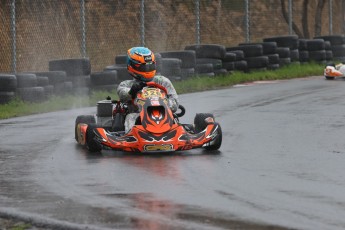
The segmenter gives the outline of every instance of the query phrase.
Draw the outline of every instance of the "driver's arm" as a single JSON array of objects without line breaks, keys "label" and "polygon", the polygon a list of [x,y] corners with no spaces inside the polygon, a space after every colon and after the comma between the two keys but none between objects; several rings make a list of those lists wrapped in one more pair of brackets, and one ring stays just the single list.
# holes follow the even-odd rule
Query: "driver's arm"
[{"label": "driver's arm", "polygon": [[132,84],[133,86],[133,81],[131,80],[124,80],[126,81],[122,81],[117,88],[117,93],[119,97],[120,101],[125,102],[130,101],[132,99],[130,94],[129,93],[129,89],[130,91]]},{"label": "driver's arm", "polygon": [[173,112],[176,112],[178,109],[179,104],[178,97],[177,93],[172,83],[168,78],[158,75],[156,75],[153,81],[163,86],[167,89],[169,102],[169,106]]}]

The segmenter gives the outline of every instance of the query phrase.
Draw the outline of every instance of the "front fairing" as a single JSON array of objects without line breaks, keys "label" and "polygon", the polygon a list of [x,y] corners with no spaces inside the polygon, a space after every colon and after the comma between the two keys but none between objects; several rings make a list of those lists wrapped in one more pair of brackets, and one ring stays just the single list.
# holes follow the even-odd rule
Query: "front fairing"
[{"label": "front fairing", "polygon": [[115,150],[135,152],[169,152],[192,149],[201,147],[205,144],[213,140],[217,134],[218,123],[210,123],[202,132],[194,134],[189,133],[184,129],[182,125],[174,124],[170,130],[164,133],[158,134],[150,133],[141,125],[136,125],[129,133],[118,137],[116,133],[109,132],[102,128],[96,128],[95,131],[97,141],[103,145]]}]

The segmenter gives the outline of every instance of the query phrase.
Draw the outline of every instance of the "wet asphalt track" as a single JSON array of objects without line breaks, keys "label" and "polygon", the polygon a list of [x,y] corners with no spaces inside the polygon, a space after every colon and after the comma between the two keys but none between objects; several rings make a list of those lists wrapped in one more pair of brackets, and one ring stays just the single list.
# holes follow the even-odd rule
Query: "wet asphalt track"
[{"label": "wet asphalt track", "polygon": [[96,108],[88,108],[44,114],[0,121],[0,216],[19,218],[47,228],[62,229],[189,229],[345,229],[345,81],[327,81],[320,77],[254,85],[179,96],[187,111],[181,122],[191,123],[196,112],[212,112],[223,128],[223,143],[219,152],[207,153],[200,149],[168,155],[145,155],[127,154],[104,151],[103,155],[91,154],[76,145],[74,138],[74,122],[77,115],[94,113]]}]

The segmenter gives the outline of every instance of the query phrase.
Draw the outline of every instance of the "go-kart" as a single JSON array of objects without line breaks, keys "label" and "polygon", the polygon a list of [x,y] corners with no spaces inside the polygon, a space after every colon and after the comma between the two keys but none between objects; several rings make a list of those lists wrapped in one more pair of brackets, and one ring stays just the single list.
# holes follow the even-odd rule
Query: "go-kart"
[{"label": "go-kart", "polygon": [[334,64],[329,64],[325,67],[324,72],[325,79],[329,80],[333,80],[337,78],[345,78],[345,65],[341,63],[336,65]]},{"label": "go-kart", "polygon": [[[215,120],[214,116],[209,113],[197,113],[194,119],[194,124],[181,124],[178,119],[185,114],[185,108],[180,104],[178,112],[173,113],[168,104],[167,91],[163,86],[150,81],[142,90],[138,92],[135,100],[125,103],[118,101],[112,101],[110,98],[97,102],[97,115],[81,115],[76,118],[75,129],[75,139],[80,145],[85,146],[90,152],[99,152],[104,149],[118,150],[128,152],[171,152],[199,148],[203,148],[207,150],[216,150],[221,147],[222,139],[222,133],[221,126]],[[128,112],[128,107],[133,104],[138,108],[139,115],[132,129],[126,133],[124,130],[124,121],[125,117]]]}]

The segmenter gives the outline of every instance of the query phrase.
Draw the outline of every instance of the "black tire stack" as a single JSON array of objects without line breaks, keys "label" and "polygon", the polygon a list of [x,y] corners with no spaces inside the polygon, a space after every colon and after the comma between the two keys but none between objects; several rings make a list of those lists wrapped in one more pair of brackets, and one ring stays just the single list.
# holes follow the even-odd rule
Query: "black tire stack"
[{"label": "black tire stack", "polygon": [[[175,51],[161,52],[159,53],[161,57],[162,67],[161,72],[163,76],[165,76],[165,72],[178,73],[181,75],[176,77],[178,78],[179,76],[183,80],[187,79],[195,74],[196,58],[196,52],[193,50],[183,50],[181,51]],[[177,65],[167,65],[166,63],[166,59],[170,59],[169,58],[177,59],[181,60],[180,69],[179,71],[178,67],[178,63]],[[171,66],[175,66],[176,70],[170,70],[164,69],[171,67]],[[171,79],[171,77],[167,76],[167,77]]]},{"label": "black tire stack", "polygon": [[43,87],[37,85],[37,78],[36,74],[30,73],[16,73],[15,76],[16,76],[17,82],[16,95],[20,97],[23,101],[32,102],[40,102],[45,100],[46,98],[45,92]]},{"label": "black tire stack", "polygon": [[333,60],[333,53],[330,41],[325,41],[325,45],[326,57],[326,61],[330,61]]},{"label": "black tire stack", "polygon": [[0,73],[0,104],[5,104],[9,102],[15,98],[16,91],[17,87],[17,80],[15,75],[13,74],[6,74]]},{"label": "black tire stack", "polygon": [[[261,45],[262,47],[262,56],[267,56],[268,58],[268,64],[261,67],[259,68],[266,68],[272,70],[278,69],[280,67],[279,64],[279,54],[277,54],[277,43],[275,42],[264,42],[260,43],[242,43],[238,44],[241,46],[256,45]],[[261,63],[264,63],[266,61],[261,61]],[[264,58],[259,58],[262,59]]]},{"label": "black tire stack", "polygon": [[[131,80],[133,79],[128,72],[127,67],[127,55],[123,54],[121,55],[119,55],[115,56],[115,64],[108,66],[106,66],[103,70],[103,72],[107,72],[111,71],[114,75],[114,71],[116,71],[116,82],[112,84],[119,84],[119,82],[121,82],[125,80]],[[113,77],[114,79],[114,76]]]},{"label": "black tire stack", "polygon": [[[325,41],[331,42],[330,43],[330,49],[332,52],[332,56],[335,61],[345,62],[345,37],[342,35],[329,35],[327,36],[318,36],[314,38],[317,39],[322,39]],[[326,49],[327,51],[327,48]]]},{"label": "black tire stack", "polygon": [[107,71],[95,72],[91,73],[90,78],[91,81],[90,90],[95,91],[107,91],[109,92],[117,89],[118,83],[117,71],[115,70],[111,70]]},{"label": "black tire stack", "polygon": [[161,61],[161,72],[160,70],[161,75],[162,75],[168,78],[172,81],[178,81],[182,80],[182,74],[181,69],[182,63],[181,59],[177,58],[163,58],[162,56]]},{"label": "black tire stack", "polygon": [[307,39],[299,39],[299,47],[298,45],[299,53],[299,60],[301,64],[309,62],[309,52],[307,48]]},{"label": "black tire stack", "polygon": [[269,58],[268,57],[263,55],[263,48],[262,44],[250,43],[242,43],[241,45],[234,47],[229,47],[225,49],[228,51],[232,51],[239,50],[243,51],[244,55],[244,60],[246,61],[247,65],[247,71],[256,70],[266,70],[268,66],[269,62]]},{"label": "black tire stack", "polygon": [[[244,52],[241,50],[236,50],[238,49],[232,50],[232,48],[226,48],[226,53],[232,53],[236,55],[236,57],[234,63],[234,70],[237,71],[241,71],[246,72],[248,71],[248,67],[247,63],[244,59]],[[225,64],[225,68],[227,67]]]},{"label": "black tire stack", "polygon": [[[235,70],[235,64],[237,59],[237,55],[236,52],[230,52],[226,51],[224,58],[222,60],[222,66],[225,70],[226,68],[227,73],[230,74]],[[242,51],[242,55],[243,57],[243,53]]]},{"label": "black tire stack", "polygon": [[227,73],[227,70],[223,68],[222,64],[225,57],[226,51],[226,50],[225,46],[220,45],[216,44],[194,44],[185,47],[185,50],[194,50],[196,55],[196,59],[195,74],[198,75],[204,75],[209,76],[222,75]]},{"label": "black tire stack", "polygon": [[276,42],[277,44],[277,50],[276,50],[279,55],[279,62],[280,66],[283,66],[292,63],[290,62],[299,63],[299,48],[298,50],[299,44],[299,40],[297,35],[287,35],[285,36],[280,36],[265,38],[262,40],[265,42]]},{"label": "black tire stack", "polygon": [[326,63],[326,58],[325,41],[322,39],[308,39],[306,42],[307,48],[309,55],[309,61],[314,61],[320,63]]},{"label": "black tire stack", "polygon": [[43,87],[45,90],[46,97],[50,97],[52,95],[58,95],[71,94],[73,91],[73,84],[71,81],[67,81],[67,77],[66,72],[62,71],[48,71],[46,72],[33,72],[37,77],[37,81],[38,85]]},{"label": "black tire stack", "polygon": [[49,61],[49,71],[64,71],[66,74],[67,78],[67,82],[72,82],[73,89],[73,93],[74,93],[78,95],[85,95],[89,93],[90,83],[91,66],[90,61],[88,58],[78,58],[76,59],[62,59]]}]

